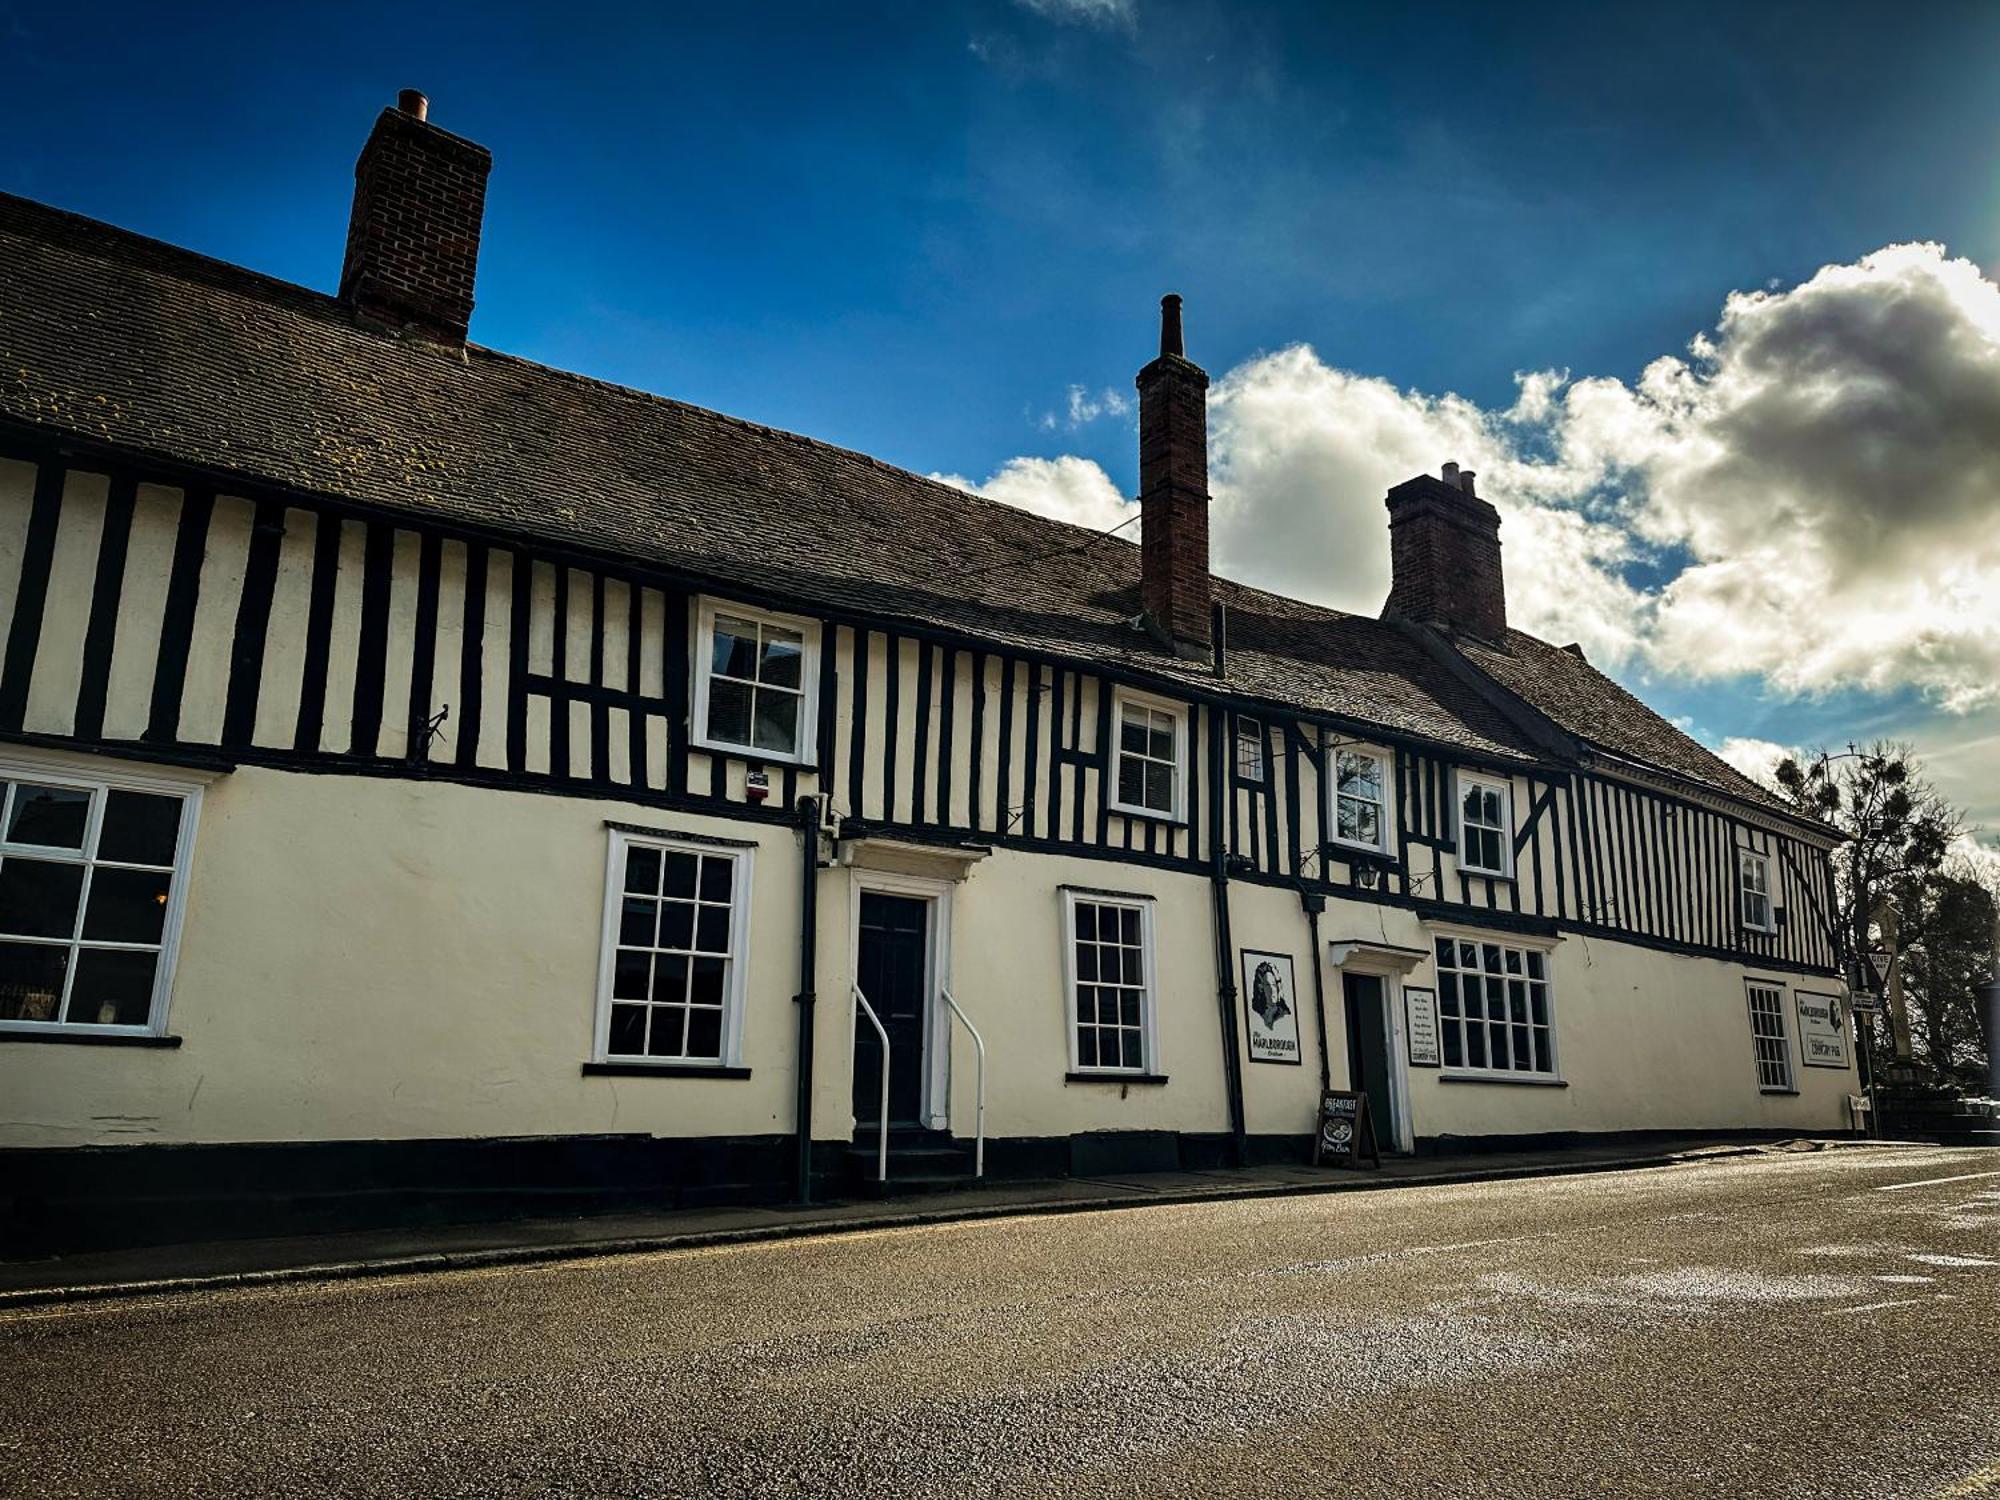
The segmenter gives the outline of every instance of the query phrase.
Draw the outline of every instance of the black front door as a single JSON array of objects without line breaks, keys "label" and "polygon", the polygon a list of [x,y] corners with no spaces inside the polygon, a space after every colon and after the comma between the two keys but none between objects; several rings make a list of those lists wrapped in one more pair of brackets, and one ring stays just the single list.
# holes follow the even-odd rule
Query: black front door
[{"label": "black front door", "polygon": [[1386,1149],[1395,1149],[1393,1106],[1390,1090],[1390,1054],[1383,980],[1377,975],[1342,974],[1349,1064],[1350,1088],[1365,1091],[1378,1142]]},{"label": "black front door", "polygon": [[[864,891],[860,895],[858,970],[859,987],[888,1033],[891,1058],[889,1114],[891,1125],[919,1123],[923,1091],[925,1011],[927,1007],[928,905],[923,900]],[[880,1041],[864,1015],[856,1032],[854,1068],[854,1112],[862,1128],[872,1127],[879,1118],[882,1052]]]}]

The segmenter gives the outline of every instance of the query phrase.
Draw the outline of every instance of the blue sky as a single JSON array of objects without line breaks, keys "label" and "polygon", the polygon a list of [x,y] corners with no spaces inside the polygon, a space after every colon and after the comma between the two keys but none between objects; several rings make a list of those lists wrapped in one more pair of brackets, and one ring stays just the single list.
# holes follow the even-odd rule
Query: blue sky
[{"label": "blue sky", "polygon": [[[1516,400],[1516,372],[1553,370],[1626,382],[1715,323],[1730,292],[1792,287],[1889,244],[1933,240],[1982,269],[2000,257],[2000,6],[1966,5],[1477,6],[1182,4],[1161,0],[1006,0],[897,6],[21,6],[0,2],[10,84],[0,186],[323,289],[337,274],[355,155],[373,116],[403,86],[428,91],[434,120],[496,153],[473,334],[480,342],[857,447],[911,468],[985,479],[1022,457],[1084,459],[1129,494],[1135,466],[1129,419],[1067,420],[1068,390],[1124,392],[1149,350],[1160,291],[1186,295],[1191,353],[1220,376],[1299,343],[1329,367],[1499,413]],[[1768,672],[1691,676],[1663,657],[1620,666],[1660,706],[1709,734],[1798,742],[1890,728],[1945,743],[1995,719],[1938,707],[1939,693],[1821,679],[1775,691]],[[1679,570],[1686,539],[1660,534],[1610,568],[1643,590]],[[1978,802],[1977,776],[1954,776],[1954,792]]]}]

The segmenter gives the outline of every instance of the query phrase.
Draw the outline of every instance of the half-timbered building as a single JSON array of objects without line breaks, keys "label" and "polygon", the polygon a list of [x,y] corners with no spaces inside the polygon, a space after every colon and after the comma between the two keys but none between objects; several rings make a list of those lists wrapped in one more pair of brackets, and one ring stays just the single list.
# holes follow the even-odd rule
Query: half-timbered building
[{"label": "half-timbered building", "polygon": [[1164,304],[1160,354],[1139,373],[1141,542],[1046,521],[822,443],[523,361],[467,341],[489,158],[404,96],[363,149],[338,293],[313,292],[18,198],[0,197],[0,1204],[16,1246],[132,1241],[180,1231],[619,1202],[796,1196],[990,1173],[1066,1173],[1299,1156],[1324,1087],[1366,1089],[1385,1149],[1651,1131],[1821,1132],[1847,1127],[1853,1065],[1841,1026],[1827,827],[1801,819],[1590,666],[1508,624],[1497,515],[1468,472],[1413,477],[1386,496],[1394,585],[1379,618],[1339,613],[1210,575],[1204,373],[1184,356],[1178,298]]}]

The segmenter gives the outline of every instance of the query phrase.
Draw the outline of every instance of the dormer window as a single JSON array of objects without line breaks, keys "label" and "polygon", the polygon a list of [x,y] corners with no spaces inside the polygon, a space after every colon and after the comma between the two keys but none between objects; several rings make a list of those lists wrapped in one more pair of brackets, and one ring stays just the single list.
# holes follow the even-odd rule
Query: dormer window
[{"label": "dormer window", "polygon": [[1768,856],[1743,850],[1739,856],[1739,873],[1741,897],[1741,920],[1744,927],[1762,933],[1775,933],[1776,926],[1771,893],[1770,862]]},{"label": "dormer window", "polygon": [[722,603],[704,602],[697,634],[692,743],[703,748],[773,760],[803,762],[810,760],[815,733],[819,636],[817,622]]}]

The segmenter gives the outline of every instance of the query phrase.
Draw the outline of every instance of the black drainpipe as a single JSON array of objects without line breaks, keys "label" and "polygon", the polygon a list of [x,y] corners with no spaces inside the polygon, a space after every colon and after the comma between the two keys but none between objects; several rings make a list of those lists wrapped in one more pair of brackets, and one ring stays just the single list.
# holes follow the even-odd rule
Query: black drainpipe
[{"label": "black drainpipe", "polygon": [[1211,768],[1210,828],[1218,1003],[1221,1022],[1226,1092],[1229,1104],[1231,1137],[1231,1164],[1240,1167],[1247,1163],[1246,1127],[1239,1042],[1234,955],[1229,898],[1228,851],[1224,848],[1222,806],[1229,785],[1224,759],[1227,712],[1219,706],[1211,710],[1210,756]]},{"label": "black drainpipe", "polygon": [[1301,888],[1301,900],[1308,918],[1318,1037],[1318,1055],[1321,1092],[1330,1090],[1330,1054],[1327,1027],[1324,964],[1320,933],[1320,917],[1325,907],[1325,898],[1323,894]]},{"label": "black drainpipe", "polygon": [[796,1161],[796,1199],[801,1206],[810,1202],[813,1146],[812,1124],[816,991],[817,892],[819,867],[820,809],[818,797],[808,795],[800,797],[795,807],[802,840],[802,872],[799,953],[799,991],[794,999],[797,1006]]}]

